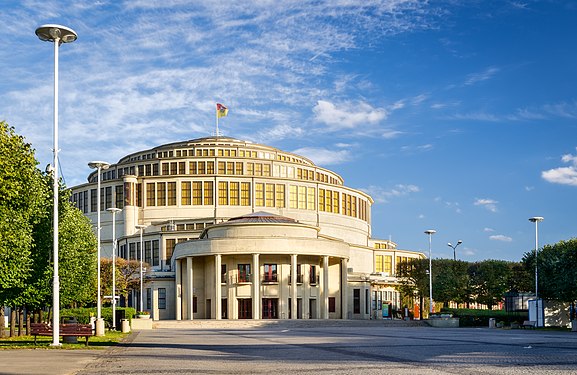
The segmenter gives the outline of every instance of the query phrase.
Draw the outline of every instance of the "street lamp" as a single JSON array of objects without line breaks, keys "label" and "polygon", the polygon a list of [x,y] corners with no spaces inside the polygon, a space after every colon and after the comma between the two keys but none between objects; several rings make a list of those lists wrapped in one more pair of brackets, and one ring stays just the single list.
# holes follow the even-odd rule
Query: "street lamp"
[{"label": "street lamp", "polygon": [[429,286],[430,308],[430,314],[434,313],[433,312],[433,301],[432,292],[433,288],[432,283],[432,264],[431,249],[432,235],[436,233],[436,231],[431,229],[429,230],[425,230],[427,231],[423,232],[429,236]]},{"label": "street lamp", "polygon": [[115,265],[116,261],[117,245],[117,241],[115,229],[116,217],[115,219],[116,213],[123,211],[118,208],[108,208],[107,211],[112,213],[112,236],[113,242],[112,265],[112,329],[116,331],[116,271],[116,267]]},{"label": "street lamp", "polygon": [[454,255],[454,261],[456,261],[456,248],[461,244],[462,244],[463,241],[462,240],[458,240],[458,241],[456,245],[452,245],[451,243],[446,244],[453,249]]},{"label": "street lamp", "polygon": [[140,310],[138,311],[144,311],[143,306],[143,230],[147,227],[144,225],[137,225],[135,226],[140,232]]},{"label": "street lamp", "polygon": [[53,275],[53,341],[51,345],[56,346],[60,346],[59,338],[60,302],[59,295],[58,240],[59,229],[58,218],[58,199],[59,189],[58,166],[58,62],[58,58],[59,46],[64,43],[69,43],[74,42],[77,38],[77,34],[71,29],[64,26],[52,24],[47,24],[37,28],[35,32],[40,40],[54,43],[54,107],[53,130],[53,163],[52,167],[53,177],[53,260],[54,264]]},{"label": "street lamp", "polygon": [[538,265],[537,261],[538,249],[538,224],[539,222],[544,220],[544,218],[542,217],[536,217],[538,216],[529,218],[529,222],[530,221],[535,223],[535,295],[536,303],[535,301],[536,311],[536,323],[539,327],[538,310],[539,312],[538,301]]},{"label": "street lamp", "polygon": [[101,170],[105,170],[109,168],[110,164],[102,161],[93,161],[88,163],[88,166],[92,169],[97,169],[97,243],[97,289],[98,293],[97,298],[97,317],[95,335],[98,336],[104,336],[104,322],[101,316],[101,277],[100,273],[101,267],[101,211],[100,207],[101,203]]}]

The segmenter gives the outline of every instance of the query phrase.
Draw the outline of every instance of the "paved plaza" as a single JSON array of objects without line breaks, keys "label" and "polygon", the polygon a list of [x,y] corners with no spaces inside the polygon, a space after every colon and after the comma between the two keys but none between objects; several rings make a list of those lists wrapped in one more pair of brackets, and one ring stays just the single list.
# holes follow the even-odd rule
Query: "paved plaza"
[{"label": "paved plaza", "polygon": [[[106,351],[84,352],[87,356],[74,371],[54,373],[87,375],[106,374],[413,374],[577,374],[577,333],[535,330],[508,330],[481,328],[444,329],[424,327],[396,327],[368,324],[333,326],[303,327],[279,324],[259,327],[196,327],[165,328],[136,332],[124,344]],[[45,350],[44,353],[57,355],[61,351]],[[4,353],[0,352],[0,359],[5,363]],[[39,368],[37,373],[50,373]]]}]

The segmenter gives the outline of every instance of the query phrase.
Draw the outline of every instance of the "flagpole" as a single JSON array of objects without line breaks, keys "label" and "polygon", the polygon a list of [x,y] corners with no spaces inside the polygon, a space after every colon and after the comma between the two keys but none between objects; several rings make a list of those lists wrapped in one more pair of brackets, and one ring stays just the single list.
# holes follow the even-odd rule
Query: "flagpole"
[{"label": "flagpole", "polygon": [[219,134],[219,114],[218,107],[216,104],[215,107],[217,107],[215,112],[216,114],[216,135],[218,138]]}]

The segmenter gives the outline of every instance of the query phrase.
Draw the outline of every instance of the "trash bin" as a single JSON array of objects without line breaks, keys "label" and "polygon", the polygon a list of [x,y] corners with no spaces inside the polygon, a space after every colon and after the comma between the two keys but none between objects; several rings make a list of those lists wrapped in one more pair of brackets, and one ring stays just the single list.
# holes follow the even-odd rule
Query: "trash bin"
[{"label": "trash bin", "polygon": [[130,324],[128,319],[123,319],[121,322],[121,332],[124,333],[129,333],[130,331]]},{"label": "trash bin", "polygon": [[489,318],[489,328],[496,328],[496,319],[494,318]]},{"label": "trash bin", "polygon": [[120,327],[121,329],[122,320],[126,319],[125,318],[125,310],[121,309],[120,310],[116,310],[116,315],[115,326],[117,331]]},{"label": "trash bin", "polygon": [[[63,336],[62,340],[64,344],[65,343],[71,343],[75,344],[79,342],[77,336]],[[74,317],[64,317],[61,319],[63,324],[77,324],[78,322],[76,318]]]}]

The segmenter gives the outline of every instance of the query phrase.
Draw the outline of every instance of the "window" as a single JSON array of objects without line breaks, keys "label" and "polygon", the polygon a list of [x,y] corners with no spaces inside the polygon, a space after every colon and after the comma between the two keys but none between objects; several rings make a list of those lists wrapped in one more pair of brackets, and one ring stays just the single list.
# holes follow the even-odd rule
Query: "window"
[{"label": "window", "polygon": [[191,205],[191,182],[189,181],[185,181],[181,182],[181,205]]},{"label": "window", "polygon": [[152,243],[152,265],[155,266],[159,266],[159,240],[153,240]]},{"label": "window", "polygon": [[168,188],[167,193],[167,202],[169,206],[175,206],[176,204],[176,182],[168,182],[167,187]]},{"label": "window", "polygon": [[277,264],[264,264],[264,269],[263,282],[278,282],[277,273]]},{"label": "window", "polygon": [[132,260],[136,260],[136,242],[135,244],[134,242],[129,244],[129,259]]},{"label": "window", "polygon": [[227,268],[226,264],[221,264],[221,283],[226,283],[227,281]]},{"label": "window", "polygon": [[301,209],[306,209],[306,192],[307,188],[303,186],[299,186],[298,189],[298,208]]},{"label": "window", "polygon": [[213,191],[213,182],[211,181],[205,181],[204,184],[204,205],[213,205],[214,203],[213,196],[214,198]]},{"label": "window", "polygon": [[370,313],[369,298],[369,290],[367,289],[365,289],[365,314],[369,314]]},{"label": "window", "polygon": [[152,295],[152,289],[150,288],[146,288],[146,309],[149,310],[151,309]]},{"label": "window", "polygon": [[264,206],[264,183],[255,183],[255,206]]},{"label": "window", "polygon": [[318,199],[319,211],[325,211],[325,189],[323,189],[319,188],[319,197]]},{"label": "window", "polygon": [[215,169],[214,168],[214,161],[207,161],[206,164],[206,174],[214,174]]},{"label": "window", "polygon": [[276,184],[276,207],[279,208],[284,208],[285,206],[285,185],[280,184]]},{"label": "window", "polygon": [[375,258],[375,272],[384,272],[383,269],[383,255],[376,255]]},{"label": "window", "polygon": [[289,192],[289,207],[292,208],[298,208],[297,193],[297,188],[299,187],[292,185],[290,185]]},{"label": "window", "polygon": [[176,240],[174,239],[166,239],[165,246],[166,257],[166,261],[169,265],[173,253],[175,244],[176,244]]},{"label": "window", "polygon": [[336,301],[335,297],[329,297],[328,299],[329,309],[329,313],[335,313],[336,311]]},{"label": "window", "polygon": [[198,174],[206,174],[206,162],[202,161],[200,161],[197,166],[198,168]]},{"label": "window", "polygon": [[390,255],[385,255],[384,258],[384,263],[383,272],[387,273],[392,274],[392,256]]},{"label": "window", "polygon": [[266,184],[265,190],[266,189],[265,195],[266,199],[265,201],[266,203],[266,207],[274,207],[275,198],[275,194],[274,190],[275,186],[274,184]]},{"label": "window", "polygon": [[309,283],[312,285],[316,285],[318,283],[317,270],[317,266],[315,265],[310,265],[309,279]]},{"label": "window", "polygon": [[307,209],[312,210],[316,209],[315,204],[315,198],[316,188],[309,187],[308,189],[307,187]]},{"label": "window", "polygon": [[143,207],[143,188],[142,183],[138,183],[137,185],[136,183],[136,205],[139,207]]},{"label": "window", "polygon": [[241,319],[252,319],[252,299],[250,298],[240,298],[242,299],[238,299],[238,318]]},{"label": "window", "polygon": [[161,309],[166,309],[166,288],[158,288],[158,308]]},{"label": "window", "polygon": [[353,313],[356,314],[360,314],[360,289],[353,289]]},{"label": "window", "polygon": [[146,200],[147,206],[154,206],[156,205],[155,192],[155,184],[153,183],[146,183]]},{"label": "window", "polygon": [[118,208],[122,209],[124,205],[124,197],[123,192],[124,188],[123,185],[119,185],[115,187],[115,207]]},{"label": "window", "polygon": [[229,204],[231,205],[238,206],[239,204],[239,182],[230,182],[230,199]]},{"label": "window", "polygon": [[228,182],[224,181],[220,181],[219,183],[218,181],[219,199],[219,205],[228,205]]},{"label": "window", "polygon": [[202,205],[202,182],[198,181],[193,181],[192,184],[192,204],[195,205]]},{"label": "window", "polygon": [[149,264],[150,265],[152,265],[152,245],[151,241],[145,241],[144,244],[144,254],[145,262]]},{"label": "window", "polygon": [[164,182],[158,182],[157,185],[157,205],[160,206],[166,206],[166,183]]},{"label": "window", "polygon": [[90,192],[90,203],[91,201],[90,208],[90,212],[96,212],[97,210],[97,189],[91,189]]},{"label": "window", "polygon": [[250,282],[251,280],[251,264],[238,264],[238,281],[239,283],[243,283]]},{"label": "window", "polygon": [[244,206],[250,206],[251,196],[251,187],[249,182],[242,182],[241,185],[241,205]]}]

